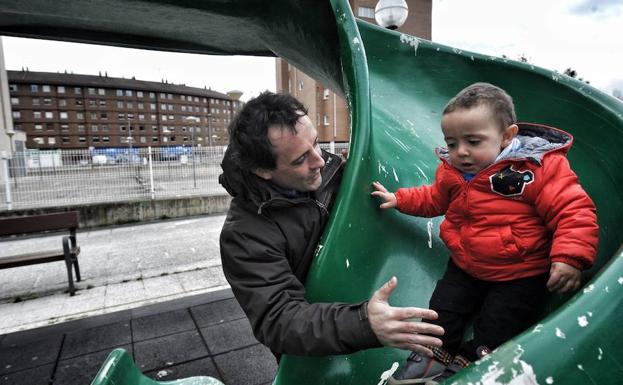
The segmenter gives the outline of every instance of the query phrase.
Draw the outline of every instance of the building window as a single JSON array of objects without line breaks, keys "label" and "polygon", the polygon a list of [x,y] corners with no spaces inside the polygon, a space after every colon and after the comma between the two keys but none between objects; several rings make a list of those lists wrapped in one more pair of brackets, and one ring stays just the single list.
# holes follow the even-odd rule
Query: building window
[{"label": "building window", "polygon": [[181,95],[180,98],[183,102],[184,101],[186,100],[186,96],[185,95]]},{"label": "building window", "polygon": [[62,142],[63,144],[70,143],[70,137],[64,136],[62,138]]},{"label": "building window", "polygon": [[374,8],[366,7],[358,7],[358,17],[363,17],[367,18],[374,19],[375,15],[374,14]]},{"label": "building window", "polygon": [[99,100],[99,105],[102,106],[106,106],[107,104],[106,100]]},{"label": "building window", "polygon": [[99,115],[95,112],[91,112],[90,115],[91,120],[97,120],[98,116]]},{"label": "building window", "polygon": [[132,109],[133,107],[133,103],[131,102],[127,102],[127,107],[128,109]]},{"label": "building window", "polygon": [[11,104],[14,105],[18,105],[19,103],[19,98],[15,97],[12,97],[11,100]]},{"label": "building window", "polygon": [[144,109],[144,104],[142,103],[137,103],[137,108],[140,109]]},{"label": "building window", "polygon": [[33,142],[37,144],[44,144],[44,142],[45,142],[43,137],[35,137],[34,139],[33,137]]},{"label": "building window", "polygon": [[99,143],[100,139],[99,136],[92,136],[92,142],[95,143]]},{"label": "building window", "polygon": [[98,130],[98,125],[94,124],[92,125],[91,126],[91,132],[97,132]]},{"label": "building window", "polygon": [[138,91],[137,90],[136,95],[138,98],[143,98],[143,96],[144,96],[142,91]]},{"label": "building window", "polygon": [[102,142],[108,143],[109,141],[110,143],[110,137],[108,136],[103,136],[102,138]]},{"label": "building window", "polygon": [[74,94],[79,95],[81,95],[82,94],[81,89],[80,87],[74,87]]},{"label": "building window", "polygon": [[158,137],[156,136],[152,136],[152,142],[158,142]]},{"label": "building window", "polygon": [[101,127],[102,131],[108,132],[109,130],[109,129],[108,125],[104,124]]},{"label": "building window", "polygon": [[[40,111],[33,111],[33,118],[38,119],[40,119],[42,116],[42,112]],[[19,110],[17,113],[19,114]]]},{"label": "building window", "polygon": [[324,126],[328,126],[330,123],[329,124],[329,119],[328,115],[325,114],[323,117],[323,122]]},{"label": "building window", "polygon": [[104,120],[107,120],[107,114],[106,112],[102,112],[101,114],[100,112],[100,118]]},{"label": "building window", "polygon": [[86,137],[82,136],[80,136],[78,140],[79,140],[80,143],[85,143],[86,141]]},{"label": "building window", "polygon": [[66,99],[58,99],[58,105],[61,106],[67,106],[67,102]]},{"label": "building window", "polygon": [[79,124],[78,127],[78,132],[85,132],[85,125],[81,124]]},{"label": "building window", "polygon": [[56,138],[54,137],[48,137],[48,144],[51,145],[55,145],[56,143]]},{"label": "building window", "polygon": [[143,114],[139,114],[138,117],[139,120],[143,120],[145,119],[145,115]]},{"label": "building window", "polygon": [[48,85],[43,85],[42,87],[42,91],[48,93],[51,91],[51,87]]},{"label": "building window", "polygon": [[9,90],[12,91],[18,91],[18,85],[14,84],[10,84],[9,86]]},{"label": "building window", "polygon": [[117,89],[116,92],[116,96],[122,96],[124,95],[123,90],[121,90]]},{"label": "building window", "polygon": [[324,89],[323,94],[323,99],[325,100],[329,98],[330,94],[330,90],[328,89]]},{"label": "building window", "polygon": [[302,91],[304,87],[304,83],[301,79],[301,81],[299,81],[298,86],[299,91]]},{"label": "building window", "polygon": [[69,128],[68,124],[63,124],[59,127],[61,127],[61,131],[66,132],[70,129]]},{"label": "building window", "polygon": [[84,113],[82,112],[77,112],[76,114],[76,118],[80,120],[84,120]]},{"label": "building window", "polygon": [[167,99],[172,100],[173,99],[173,95],[171,94],[167,94]]},{"label": "building window", "polygon": [[42,124],[35,124],[34,127],[35,131],[41,131],[43,127]]},{"label": "building window", "polygon": [[66,91],[64,86],[57,86],[57,93],[62,94],[64,94]]},{"label": "building window", "polygon": [[132,90],[126,90],[125,93],[127,97],[131,97],[132,95]]},{"label": "building window", "polygon": [[150,103],[150,109],[152,110],[156,110],[156,104],[154,103]]},{"label": "building window", "polygon": [[119,114],[118,115],[118,119],[123,120],[125,119],[125,114],[121,113]]},{"label": "building window", "polygon": [[64,111],[60,111],[62,112],[59,112],[59,118],[62,119],[68,119],[68,112]]},{"label": "building window", "polygon": [[12,113],[12,117],[15,119],[20,119],[21,117],[21,112],[19,111],[13,111]]},{"label": "building window", "polygon": [[34,84],[30,86],[31,88],[31,92],[39,92],[39,87],[38,85],[34,85]]},{"label": "building window", "polygon": [[52,111],[46,111],[45,114],[45,118],[48,119],[53,119],[54,117],[54,115]]},{"label": "building window", "polygon": [[52,103],[52,99],[50,98],[44,98],[43,101],[44,105],[51,105]]},{"label": "building window", "polygon": [[75,103],[78,106],[82,106],[83,104],[83,100],[79,99],[77,99],[76,98]]},{"label": "building window", "polygon": [[96,93],[96,89],[94,88],[88,88],[88,94],[91,95],[95,95]]},{"label": "building window", "polygon": [[89,106],[90,106],[94,107],[96,104],[96,100],[90,99],[89,102]]},{"label": "building window", "polygon": [[140,138],[140,143],[146,143],[146,137],[142,136]]},{"label": "building window", "polygon": [[121,101],[117,101],[117,108],[124,108],[124,103]]},{"label": "building window", "polygon": [[149,98],[151,99],[155,99],[155,97],[156,97],[154,92],[150,92],[149,94]]},{"label": "building window", "polygon": [[105,96],[106,94],[106,93],[105,89],[99,88],[98,91],[98,95],[100,95]]},{"label": "building window", "polygon": [[152,127],[151,125],[152,131],[158,131],[158,127],[156,125],[152,125]]}]

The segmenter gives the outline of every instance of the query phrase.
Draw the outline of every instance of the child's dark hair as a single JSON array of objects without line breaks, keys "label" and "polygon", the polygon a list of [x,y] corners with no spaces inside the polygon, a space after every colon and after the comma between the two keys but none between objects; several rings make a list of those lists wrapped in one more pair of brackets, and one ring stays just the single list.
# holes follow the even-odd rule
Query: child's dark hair
[{"label": "child's dark hair", "polygon": [[276,168],[277,162],[268,134],[269,127],[274,125],[281,126],[291,132],[296,133],[295,125],[300,117],[307,114],[307,110],[302,103],[290,95],[286,94],[277,94],[266,91],[248,102],[235,117],[228,128],[230,139],[230,145],[235,160],[242,169],[252,171],[257,168],[272,170]]},{"label": "child's dark hair", "polygon": [[443,115],[447,114],[459,109],[467,109],[483,105],[488,107],[502,130],[515,123],[516,123],[516,116],[512,98],[502,89],[489,83],[480,82],[470,85],[462,90],[448,102],[443,111]]}]

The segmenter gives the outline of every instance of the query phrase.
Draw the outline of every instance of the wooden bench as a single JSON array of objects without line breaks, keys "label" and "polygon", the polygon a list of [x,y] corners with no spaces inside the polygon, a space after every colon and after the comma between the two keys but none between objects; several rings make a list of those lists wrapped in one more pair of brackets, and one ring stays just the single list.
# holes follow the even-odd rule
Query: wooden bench
[{"label": "wooden bench", "polygon": [[68,230],[69,235],[62,236],[62,247],[50,250],[35,251],[16,255],[0,256],[0,269],[58,261],[65,261],[68,276],[69,286],[69,292],[72,297],[75,291],[72,269],[72,266],[75,271],[77,281],[81,280],[78,262],[78,257],[80,250],[76,240],[76,230],[79,224],[79,215],[77,211],[36,215],[29,216],[0,218],[0,236],[28,234],[39,233],[49,231],[55,231]]}]

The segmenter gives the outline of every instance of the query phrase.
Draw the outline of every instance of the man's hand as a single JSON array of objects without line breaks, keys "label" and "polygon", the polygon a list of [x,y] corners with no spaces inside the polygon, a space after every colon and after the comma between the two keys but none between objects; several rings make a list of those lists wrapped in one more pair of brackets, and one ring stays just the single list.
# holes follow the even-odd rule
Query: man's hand
[{"label": "man's hand", "polygon": [[379,207],[382,209],[396,208],[397,204],[397,199],[394,193],[389,192],[383,185],[378,182],[373,182],[372,185],[375,190],[370,195],[378,197],[384,202]]},{"label": "man's hand", "polygon": [[414,321],[413,318],[428,319],[435,319],[439,316],[434,310],[411,307],[400,308],[390,306],[387,301],[397,285],[397,277],[392,277],[389,281],[376,291],[369,301],[368,306],[368,317],[373,331],[383,345],[419,352],[429,356],[434,353],[424,345],[435,346],[441,346],[442,340],[429,335],[443,335],[444,331],[442,327],[424,322]]},{"label": "man's hand", "polygon": [[549,291],[561,294],[578,289],[581,283],[581,271],[574,267],[562,262],[553,262],[551,266],[549,279],[546,286]]}]

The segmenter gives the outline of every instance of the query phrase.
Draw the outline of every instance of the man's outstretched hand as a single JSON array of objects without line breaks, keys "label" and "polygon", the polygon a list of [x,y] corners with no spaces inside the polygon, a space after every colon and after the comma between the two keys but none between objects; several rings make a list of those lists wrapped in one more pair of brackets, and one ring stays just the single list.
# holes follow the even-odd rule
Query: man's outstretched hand
[{"label": "man's outstretched hand", "polygon": [[368,306],[368,318],[372,328],[378,339],[384,345],[418,352],[432,357],[432,351],[424,346],[441,346],[442,341],[432,335],[444,335],[444,330],[439,326],[412,319],[426,319],[435,320],[438,316],[434,310],[413,307],[393,307],[389,305],[388,300],[391,294],[397,285],[397,277],[392,277],[389,281],[376,291],[369,301]]}]

